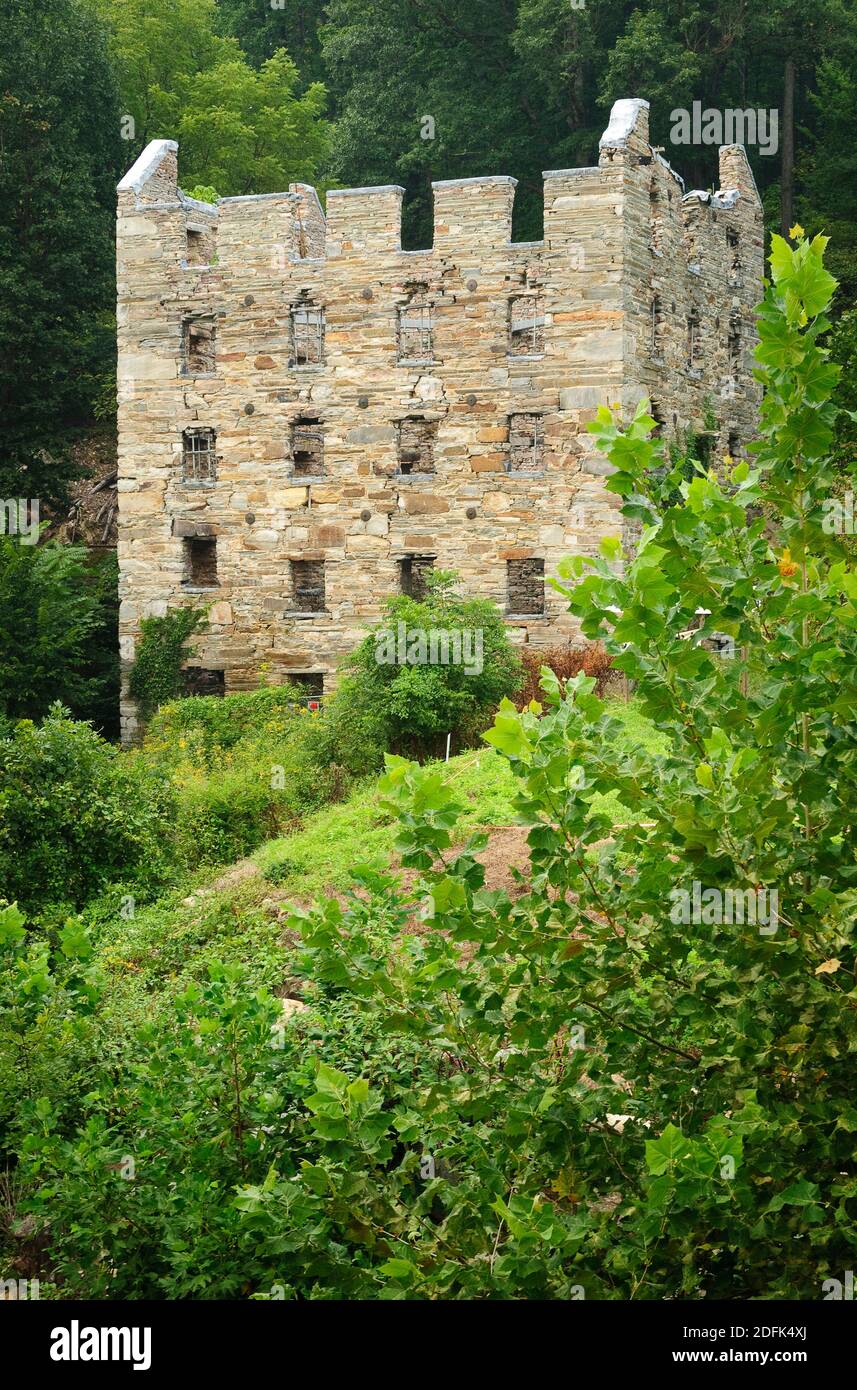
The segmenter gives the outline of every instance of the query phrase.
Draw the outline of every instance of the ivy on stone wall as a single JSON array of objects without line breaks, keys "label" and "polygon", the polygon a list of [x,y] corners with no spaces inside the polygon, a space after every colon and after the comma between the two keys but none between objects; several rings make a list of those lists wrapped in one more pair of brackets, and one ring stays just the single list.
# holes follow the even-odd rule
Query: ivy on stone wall
[{"label": "ivy on stone wall", "polygon": [[130,694],[137,703],[142,718],[146,719],[163,703],[183,694],[182,663],[185,657],[194,653],[185,649],[186,642],[205,624],[207,613],[206,608],[181,607],[169,610],[162,616],[153,616],[142,619],[140,639],[129,685]]}]

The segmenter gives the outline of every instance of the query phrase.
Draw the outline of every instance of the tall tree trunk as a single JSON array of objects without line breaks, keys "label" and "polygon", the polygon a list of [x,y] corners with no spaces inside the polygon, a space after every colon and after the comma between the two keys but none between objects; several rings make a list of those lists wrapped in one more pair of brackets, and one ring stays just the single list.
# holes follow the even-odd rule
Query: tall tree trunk
[{"label": "tall tree trunk", "polygon": [[795,64],[793,59],[787,57],[784,67],[783,88],[781,178],[781,220],[783,236],[787,235],[789,229],[794,223],[794,106],[795,84]]}]

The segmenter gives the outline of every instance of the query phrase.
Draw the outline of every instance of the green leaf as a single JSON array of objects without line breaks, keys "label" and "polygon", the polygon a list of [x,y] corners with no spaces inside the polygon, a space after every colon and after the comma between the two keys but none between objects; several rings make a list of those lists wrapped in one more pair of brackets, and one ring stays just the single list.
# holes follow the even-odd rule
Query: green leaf
[{"label": "green leaf", "polygon": [[690,1141],[673,1125],[669,1123],[659,1138],[645,1141],[645,1152],[647,1168],[654,1176],[662,1175],[682,1158],[688,1156],[691,1150]]},{"label": "green leaf", "polygon": [[16,903],[0,908],[0,947],[14,947],[19,945],[25,940],[26,934],[24,928],[25,916],[19,910]]},{"label": "green leaf", "polygon": [[347,1090],[347,1097],[354,1103],[358,1105],[365,1104],[369,1097],[370,1088],[368,1080],[362,1079],[358,1079],[348,1085]]},{"label": "green leaf", "polygon": [[315,1077],[316,1086],[320,1095],[327,1097],[332,1097],[338,1100],[342,1099],[349,1085],[348,1077],[323,1062],[319,1062]]},{"label": "green leaf", "polygon": [[767,1213],[777,1212],[787,1205],[802,1207],[812,1205],[818,1200],[819,1192],[818,1184],[805,1179],[800,1179],[773,1198],[765,1209]]},{"label": "green leaf", "polygon": [[379,1273],[383,1276],[405,1282],[409,1282],[417,1278],[419,1274],[418,1268],[412,1262],[400,1257],[393,1257],[379,1267]]}]

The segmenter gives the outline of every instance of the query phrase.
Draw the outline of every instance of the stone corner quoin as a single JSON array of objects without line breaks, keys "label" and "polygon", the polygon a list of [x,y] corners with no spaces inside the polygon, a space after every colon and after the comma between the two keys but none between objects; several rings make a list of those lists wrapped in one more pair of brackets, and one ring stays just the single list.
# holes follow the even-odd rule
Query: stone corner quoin
[{"label": "stone corner quoin", "polygon": [[119,568],[123,738],[134,740],[139,722],[126,688],[143,618],[185,603],[209,606],[209,622],[189,663],[188,690],[254,689],[262,666],[274,682],[303,677],[317,690],[332,690],[338,663],[380,615],[385,596],[416,585],[429,564],[459,571],[467,592],[493,600],[507,616],[514,640],[540,647],[576,638],[577,624],[545,581],[565,554],[596,552],[601,537],[621,530],[617,499],[603,489],[609,466],[585,429],[600,403],[620,403],[627,414],[647,395],[666,438],[708,432],[713,454],[739,453],[755,430],[760,391],[752,376],[753,310],[763,286],[763,211],[743,147],[720,149],[720,191],[686,193],[681,179],[649,142],[647,101],[615,102],[595,167],[545,172],[543,242],[510,241],[515,180],[502,175],[435,183],[433,246],[417,252],[400,249],[402,189],[394,185],[328,192],[325,213],[312,186],[295,183],[284,193],[222,199],[215,207],[189,198],[178,188],[178,145],[153,140],[118,185]]}]

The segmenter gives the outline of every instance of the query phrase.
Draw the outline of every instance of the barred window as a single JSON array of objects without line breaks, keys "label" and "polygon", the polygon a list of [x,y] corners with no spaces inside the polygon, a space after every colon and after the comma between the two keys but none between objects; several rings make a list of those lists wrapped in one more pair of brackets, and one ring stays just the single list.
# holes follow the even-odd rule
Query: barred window
[{"label": "barred window", "polygon": [[320,364],[324,357],[324,310],[308,301],[303,301],[292,308],[291,313],[293,360],[296,365]]},{"label": "barred window", "polygon": [[429,361],[434,359],[432,308],[427,300],[425,289],[420,289],[412,293],[407,304],[398,309],[397,351],[399,361]]},{"label": "barred window", "polygon": [[509,418],[508,473],[531,473],[543,471],[544,466],[544,421],[541,415],[529,413],[511,414]]},{"label": "barred window", "polygon": [[544,354],[544,315],[537,295],[521,295],[510,300],[509,335],[509,353],[514,356],[530,356]]},{"label": "barred window", "polygon": [[182,432],[182,480],[188,482],[204,482],[213,481],[216,477],[216,435],[214,430],[209,428],[192,428]]}]

